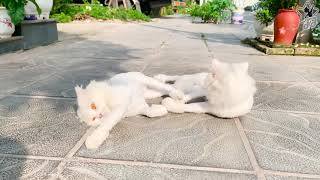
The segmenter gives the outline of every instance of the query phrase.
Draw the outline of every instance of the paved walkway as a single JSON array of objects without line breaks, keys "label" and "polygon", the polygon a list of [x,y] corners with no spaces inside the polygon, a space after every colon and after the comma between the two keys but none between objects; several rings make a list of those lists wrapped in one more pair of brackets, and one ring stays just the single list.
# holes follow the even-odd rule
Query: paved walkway
[{"label": "paved walkway", "polygon": [[[320,58],[302,57],[267,56],[238,42],[242,38],[252,35],[252,27],[248,25],[239,26],[231,25],[191,24],[189,18],[179,17],[171,17],[140,24],[130,23],[75,23],[59,25],[61,42],[50,46],[0,56],[0,179],[58,179],[62,180],[101,179],[186,179],[265,180],[295,180],[320,179]],[[174,114],[159,118],[133,117],[124,120],[113,129],[110,137],[99,150],[90,151],[85,148],[83,143],[90,130],[84,124],[80,124],[75,115],[75,96],[73,88],[77,84],[85,84],[92,79],[104,79],[117,73],[129,71],[141,71],[149,75],[160,73],[175,74],[195,73],[207,70],[213,56],[229,62],[250,61],[250,74],[257,80],[258,90],[256,95],[254,108],[251,113],[243,117],[229,120],[216,118],[208,115]]]}]

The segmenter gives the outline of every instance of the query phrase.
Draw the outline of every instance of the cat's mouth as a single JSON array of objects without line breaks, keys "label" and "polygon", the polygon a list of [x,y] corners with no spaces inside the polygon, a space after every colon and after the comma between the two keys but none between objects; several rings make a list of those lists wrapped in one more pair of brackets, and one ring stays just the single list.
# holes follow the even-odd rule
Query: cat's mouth
[{"label": "cat's mouth", "polygon": [[94,120],[99,119],[103,118],[103,114],[101,113],[97,116],[92,118],[92,121],[96,121]]}]

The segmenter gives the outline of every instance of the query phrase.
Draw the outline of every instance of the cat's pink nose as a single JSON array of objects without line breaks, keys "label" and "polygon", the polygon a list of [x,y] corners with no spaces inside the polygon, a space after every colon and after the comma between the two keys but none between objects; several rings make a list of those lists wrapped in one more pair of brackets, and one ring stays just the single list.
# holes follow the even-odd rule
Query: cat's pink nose
[{"label": "cat's pink nose", "polygon": [[96,117],[93,117],[92,121],[95,121]]}]

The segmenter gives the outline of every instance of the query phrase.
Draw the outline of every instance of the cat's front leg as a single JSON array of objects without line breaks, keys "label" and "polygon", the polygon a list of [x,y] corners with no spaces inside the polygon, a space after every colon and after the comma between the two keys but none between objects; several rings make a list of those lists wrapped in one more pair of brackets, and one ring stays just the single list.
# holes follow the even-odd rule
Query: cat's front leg
[{"label": "cat's front leg", "polygon": [[131,94],[127,95],[125,95],[124,100],[124,102],[116,107],[114,107],[110,113],[103,119],[101,123],[87,139],[86,142],[86,147],[89,149],[95,149],[99,147],[107,138],[109,135],[109,133],[114,126],[124,117],[124,115],[128,108],[130,102],[130,98]]},{"label": "cat's front leg", "polygon": [[168,95],[174,99],[179,100],[183,100],[184,96],[184,93],[180,90],[175,89],[174,87],[168,84],[166,84],[155,79],[144,75],[139,80],[145,84],[148,88],[160,91],[161,93],[162,91],[164,95]]},{"label": "cat's front leg", "polygon": [[109,131],[101,131],[101,130],[97,128],[86,140],[85,144],[88,149],[97,149],[105,140],[109,135]]},{"label": "cat's front leg", "polygon": [[185,104],[182,102],[174,100],[171,98],[166,98],[162,101],[162,105],[164,105],[169,112],[178,113],[190,112],[191,113],[209,113],[210,111],[210,104],[209,106],[208,102],[201,102],[195,103]]}]

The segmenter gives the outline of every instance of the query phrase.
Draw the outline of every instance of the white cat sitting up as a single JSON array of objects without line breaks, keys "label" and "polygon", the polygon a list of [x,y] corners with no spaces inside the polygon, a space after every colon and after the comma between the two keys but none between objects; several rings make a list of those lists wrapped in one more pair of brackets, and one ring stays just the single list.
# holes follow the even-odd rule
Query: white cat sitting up
[{"label": "white cat sitting up", "polygon": [[[216,59],[212,60],[212,71],[209,73],[201,73],[189,75],[177,76],[169,76],[161,74],[154,77],[162,82],[174,81],[173,87],[184,92],[185,96],[183,101],[178,101],[171,98],[165,98],[162,102],[169,112],[180,113],[188,112],[195,113],[207,113],[224,118],[232,118],[242,116],[250,112],[253,105],[256,88],[254,79],[249,76],[248,71],[248,63],[223,63]],[[199,97],[206,97],[207,102],[199,102],[187,104],[184,103]]]},{"label": "white cat sitting up", "polygon": [[149,117],[153,117],[162,116],[168,113],[165,107],[161,105],[154,105],[150,106],[146,103],[146,99],[160,97],[163,95],[169,95],[175,99],[182,99],[184,95],[182,92],[177,90],[170,85],[166,84],[137,72],[130,72],[116,75],[107,81],[98,82],[94,81],[91,81],[88,86],[84,89],[78,86],[75,89],[77,97],[78,107],[77,114],[79,118],[90,126],[98,126],[87,139],[85,143],[87,148],[92,149],[98,148],[108,136],[110,131],[122,118],[139,115],[145,115]]}]

